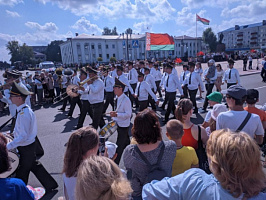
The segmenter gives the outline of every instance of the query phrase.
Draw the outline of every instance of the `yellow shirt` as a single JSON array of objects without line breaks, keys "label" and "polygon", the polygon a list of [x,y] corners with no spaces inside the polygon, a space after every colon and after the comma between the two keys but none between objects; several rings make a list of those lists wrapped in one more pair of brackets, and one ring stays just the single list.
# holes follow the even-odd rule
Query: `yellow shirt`
[{"label": "yellow shirt", "polygon": [[197,165],[198,163],[198,158],[195,151],[193,147],[187,146],[183,146],[182,148],[177,150],[176,152],[176,156],[173,163],[172,170],[172,176],[175,176],[182,173],[191,168],[191,165]]}]

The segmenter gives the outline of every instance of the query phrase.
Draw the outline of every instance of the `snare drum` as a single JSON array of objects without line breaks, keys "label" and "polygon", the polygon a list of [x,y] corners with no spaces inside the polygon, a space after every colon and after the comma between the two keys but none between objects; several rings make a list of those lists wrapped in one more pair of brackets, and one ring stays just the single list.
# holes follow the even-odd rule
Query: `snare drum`
[{"label": "snare drum", "polygon": [[[12,149],[8,151],[8,155],[10,164],[10,170],[9,170],[5,172],[0,174],[0,178],[6,178],[13,174],[16,170],[18,168],[19,162],[19,156],[16,149]],[[12,141],[13,141],[13,139],[8,132],[6,132],[2,134],[6,137],[8,143]]]},{"label": "snare drum", "polygon": [[100,136],[105,137],[107,139],[114,133],[116,132],[117,128],[117,123],[114,121],[112,121],[110,122],[103,127],[100,131],[100,133],[99,131]]}]

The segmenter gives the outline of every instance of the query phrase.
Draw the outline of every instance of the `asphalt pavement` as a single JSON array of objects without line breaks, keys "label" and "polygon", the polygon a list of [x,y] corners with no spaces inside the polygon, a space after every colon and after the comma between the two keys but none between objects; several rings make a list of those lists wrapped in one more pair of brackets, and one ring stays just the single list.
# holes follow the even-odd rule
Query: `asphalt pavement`
[{"label": "asphalt pavement", "polygon": [[[58,197],[63,196],[63,185],[62,174],[63,160],[64,154],[66,147],[64,146],[73,131],[73,127],[77,124],[78,119],[79,109],[77,105],[73,115],[73,119],[69,119],[64,115],[68,112],[60,112],[56,109],[60,107],[60,103],[56,105],[45,105],[42,107],[34,107],[34,111],[36,115],[38,127],[38,136],[40,140],[45,151],[45,154],[40,160],[49,173],[54,177],[59,185],[58,190],[45,196],[43,199],[47,200],[54,199],[58,199]],[[257,71],[250,75],[246,74],[242,74],[241,79],[241,85],[247,89],[255,88],[259,90],[260,94],[260,99],[258,103],[258,108],[266,103],[266,83],[262,83],[260,75]],[[204,120],[205,114],[198,114],[192,116],[192,121],[197,124],[201,124]],[[29,181],[29,185],[36,187],[41,186],[37,179],[31,173]],[[8,111],[0,113],[0,125],[9,119]],[[158,108],[157,115],[161,121],[164,116],[165,111]],[[84,125],[88,125],[92,122],[88,115],[85,120]],[[165,135],[165,125],[161,124],[162,128],[163,139],[167,139]],[[198,98],[197,101],[199,109],[202,105],[204,100]],[[115,142],[116,140],[116,133],[108,140]],[[132,126],[135,116],[135,110],[133,110],[133,116],[131,120],[131,124]],[[110,117],[105,117],[106,123],[110,120]],[[120,167],[123,167],[123,163],[120,163]],[[2,77],[2,72],[0,72],[0,76]],[[225,85],[223,85],[223,89],[225,89]]]}]

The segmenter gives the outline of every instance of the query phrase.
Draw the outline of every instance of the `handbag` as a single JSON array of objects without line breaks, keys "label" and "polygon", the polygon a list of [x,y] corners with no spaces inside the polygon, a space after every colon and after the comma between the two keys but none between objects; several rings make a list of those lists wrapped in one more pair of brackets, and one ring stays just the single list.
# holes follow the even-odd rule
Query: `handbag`
[{"label": "handbag", "polygon": [[207,156],[205,148],[204,149],[203,144],[201,138],[201,129],[199,125],[198,128],[198,148],[196,149],[196,153],[199,160],[199,168],[203,170],[208,174],[211,174],[211,172],[209,168],[209,165]]}]

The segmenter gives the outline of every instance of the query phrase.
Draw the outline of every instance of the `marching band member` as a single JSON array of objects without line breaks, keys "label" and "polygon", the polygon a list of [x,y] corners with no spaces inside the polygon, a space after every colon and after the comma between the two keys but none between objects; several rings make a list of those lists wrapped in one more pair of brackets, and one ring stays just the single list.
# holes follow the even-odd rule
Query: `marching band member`
[{"label": "marching band member", "polygon": [[103,109],[103,114],[104,112],[105,114],[108,107],[110,103],[112,107],[113,112],[114,110],[114,92],[113,87],[115,83],[114,78],[108,74],[108,68],[103,68],[103,73],[104,71],[103,77],[104,75],[104,79],[103,82],[104,80],[105,97],[105,101]]},{"label": "marching band member", "polygon": [[182,88],[178,79],[178,76],[171,72],[173,68],[172,63],[168,63],[166,66],[167,77],[165,82],[163,91],[165,91],[165,98],[169,100],[167,100],[168,104],[167,111],[166,110],[164,122],[165,123],[169,120],[169,116],[171,112],[172,110],[174,114],[175,109],[175,105],[174,102],[176,98],[176,90],[178,89],[181,95],[181,99],[184,96]]},{"label": "marching band member", "polygon": [[138,98],[139,106],[139,113],[148,107],[148,96],[150,93],[151,97],[152,97],[158,106],[159,102],[155,94],[151,89],[149,85],[145,80],[144,82],[144,74],[140,72],[138,72],[138,82],[136,90],[134,95],[136,99],[137,98]]},{"label": "marching band member", "polygon": [[189,64],[189,68],[190,74],[187,75],[182,85],[182,87],[185,87],[185,85],[188,89],[189,94],[191,102],[193,103],[194,111],[193,113],[198,113],[198,110],[196,100],[196,96],[198,89],[199,84],[202,91],[203,93],[204,91],[204,86],[202,80],[200,76],[197,72],[194,71],[195,67],[195,63],[191,62]]},{"label": "marching band member", "polygon": [[19,86],[16,82],[14,82],[11,89],[10,94],[10,98],[12,102],[17,106],[16,113],[16,117],[15,128],[13,134],[15,139],[7,144],[7,148],[8,150],[12,149],[17,148],[20,156],[19,163],[19,167],[16,172],[16,177],[22,179],[27,185],[30,171],[34,174],[44,187],[47,192],[57,188],[59,186],[50,174],[49,174],[40,162],[36,160],[36,153],[35,146],[36,144],[35,139],[37,135],[37,125],[36,118],[34,113],[31,109],[25,102],[27,96],[31,94],[31,93],[23,87]]},{"label": "marching band member", "polygon": [[[152,91],[155,93],[157,89],[155,82],[155,81],[154,77],[150,74],[150,69],[151,68],[147,67],[145,69],[144,67],[144,72],[145,76],[144,77],[144,81],[146,81],[149,85]],[[149,95],[148,99],[148,103],[151,104],[152,109],[155,111],[156,111],[156,108],[155,103],[151,96]]]},{"label": "marching band member", "polygon": [[[180,82],[180,85],[184,85],[183,84],[186,77],[190,72],[188,69],[188,65],[183,65],[183,70],[180,75],[180,80],[179,78]],[[188,98],[188,90],[186,85],[185,84],[183,88],[184,98]]]},{"label": "marching band member", "polygon": [[117,76],[117,78],[125,84],[127,86],[124,88],[124,92],[127,96],[128,94],[128,89],[132,95],[134,94],[133,89],[131,87],[127,78],[123,72],[123,68],[120,64],[118,67],[117,65],[117,71],[116,69],[117,73],[118,78]]},{"label": "marching band member", "polygon": [[156,71],[154,77],[155,79],[155,83],[157,88],[156,93],[158,92],[160,97],[162,98],[162,92],[161,94],[160,84],[162,79],[162,75],[160,69],[157,62],[156,64],[155,62],[154,67]]},{"label": "marching band member", "polygon": [[104,103],[104,85],[103,81],[99,78],[97,74],[98,72],[95,70],[91,68],[87,68],[89,75],[90,81],[88,81],[88,100],[90,104],[92,121],[92,125],[97,131],[98,126],[102,127],[104,126],[104,122],[102,118],[102,114]]},{"label": "marching band member", "polygon": [[140,67],[139,71],[144,74],[145,62],[144,61],[140,61],[139,63],[139,67]]},{"label": "marching band member", "polygon": [[[72,116],[76,105],[77,103],[80,109],[80,114],[81,112],[82,107],[81,102],[79,94],[78,96],[71,98],[70,104],[70,108],[68,114],[65,115],[69,117],[67,118],[72,118]],[[79,86],[80,79],[77,75],[77,71],[76,70],[72,70],[74,71],[73,75],[71,79],[71,84]]]},{"label": "marching band member", "polygon": [[115,160],[116,164],[119,164],[123,151],[128,144],[130,144],[130,141],[128,133],[129,132],[130,120],[132,113],[132,109],[130,100],[123,92],[126,86],[126,84],[116,78],[115,77],[114,94],[117,96],[116,111],[112,111],[111,110],[110,115],[115,122],[116,122],[118,126],[117,131],[118,134],[116,143],[118,147],[116,153],[117,151],[117,156]]},{"label": "marching band member", "polygon": [[152,61],[148,61],[148,68],[150,69],[150,73],[155,79],[156,74],[156,70],[153,66],[153,62]]},{"label": "marching band member", "polygon": [[230,59],[228,61],[229,67],[230,68],[225,71],[222,81],[222,84],[226,83],[227,85],[227,89],[232,85],[234,85],[239,84],[240,86],[240,78],[238,70],[234,68],[234,60]]},{"label": "marching band member", "polygon": [[117,65],[113,64],[111,66],[111,71],[109,73],[110,76],[113,77],[114,80],[116,76],[117,78],[117,71],[116,66]]},{"label": "marching band member", "polygon": [[[128,78],[130,85],[134,92],[136,91],[137,84],[138,80],[138,74],[137,70],[133,67],[133,62],[129,61],[128,62],[128,67],[129,71],[128,74]],[[135,101],[136,105],[137,108],[138,106],[137,98],[136,100],[133,96],[134,95],[129,94],[129,99],[130,97],[132,108],[133,106],[133,101]]]},{"label": "marching band member", "polygon": [[[78,129],[84,126],[83,125],[86,116],[89,111],[91,117],[91,112],[89,100],[88,94],[89,90],[88,85],[86,82],[82,87],[79,87],[79,90],[77,92],[81,95],[80,97],[82,105],[82,107],[81,112],[79,117],[77,126],[73,128]],[[85,69],[80,69],[80,81],[82,82],[86,80],[87,78],[87,71],[86,73]]]},{"label": "marching band member", "polygon": [[70,104],[70,99],[69,95],[67,98],[66,89],[71,83],[71,78],[69,77],[73,75],[73,70],[72,70],[68,68],[68,69],[63,70],[62,84],[62,94],[66,94],[61,98],[64,98],[62,107],[57,110],[59,110],[64,112],[67,104],[67,102],[68,100]]}]

